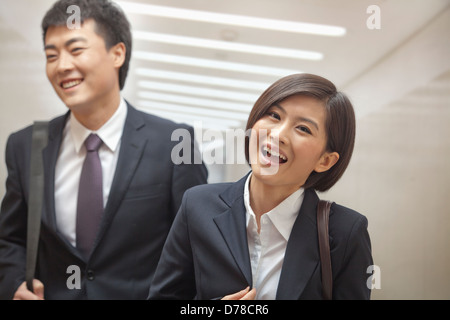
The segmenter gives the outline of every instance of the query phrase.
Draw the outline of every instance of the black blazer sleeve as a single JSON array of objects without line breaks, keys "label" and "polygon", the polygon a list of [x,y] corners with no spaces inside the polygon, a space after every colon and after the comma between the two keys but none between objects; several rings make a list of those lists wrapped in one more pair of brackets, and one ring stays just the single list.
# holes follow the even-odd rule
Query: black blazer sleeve
[{"label": "black blazer sleeve", "polygon": [[169,234],[160,259],[156,273],[150,288],[149,299],[168,300],[190,300],[194,298],[196,294],[193,257],[191,245],[189,237],[188,227],[186,213],[186,203],[189,191],[188,189],[185,194],[179,211],[175,219]]},{"label": "black blazer sleeve", "polygon": [[[25,279],[25,268],[24,263],[26,252],[25,245],[26,237],[27,197],[22,190],[22,186],[28,175],[29,159],[29,154],[24,154],[24,145],[30,145],[31,141],[21,132],[10,135],[7,142],[5,158],[8,174],[6,182],[6,193],[2,202],[0,220],[0,300],[12,298],[16,290]],[[22,176],[19,167],[26,168]]]},{"label": "black blazer sleeve", "polygon": [[172,214],[172,218],[174,218],[181,204],[184,192],[191,187],[198,185],[207,183],[207,179],[208,173],[206,167],[203,162],[198,163],[201,156],[198,146],[194,137],[194,129],[190,126],[184,126],[183,128],[189,132],[189,136],[192,138],[182,142],[185,149],[190,151],[190,161],[184,162],[174,166],[172,180],[172,209],[171,207]]},{"label": "black blazer sleeve", "polygon": [[370,238],[368,232],[368,221],[366,217],[348,208],[334,204],[331,209],[329,230],[330,234],[330,241],[333,276],[333,299],[360,300],[369,300],[371,292],[370,285],[368,286],[366,281],[371,276],[367,272],[369,266],[373,265]]}]

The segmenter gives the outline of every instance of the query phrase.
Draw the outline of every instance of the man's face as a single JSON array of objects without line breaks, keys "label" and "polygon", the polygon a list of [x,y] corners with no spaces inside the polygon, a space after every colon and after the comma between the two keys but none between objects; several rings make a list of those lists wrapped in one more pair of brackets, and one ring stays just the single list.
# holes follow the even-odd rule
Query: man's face
[{"label": "man's face", "polygon": [[118,80],[118,71],[122,63],[118,60],[116,46],[107,51],[104,39],[95,32],[95,20],[89,19],[83,23],[79,29],[70,29],[65,26],[51,26],[47,31],[45,38],[45,51],[47,59],[46,68],[47,76],[57,94],[72,112],[87,114],[93,112],[92,108],[101,108],[106,106],[120,90]]}]

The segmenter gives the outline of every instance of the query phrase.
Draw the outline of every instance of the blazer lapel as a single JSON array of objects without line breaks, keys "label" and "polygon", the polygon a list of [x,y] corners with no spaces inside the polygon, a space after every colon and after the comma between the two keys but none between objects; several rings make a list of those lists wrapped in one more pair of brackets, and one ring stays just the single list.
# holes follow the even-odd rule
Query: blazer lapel
[{"label": "blazer lapel", "polygon": [[276,299],[282,300],[297,299],[300,297],[305,287],[314,271],[318,266],[320,258],[318,250],[317,230],[315,213],[317,204],[319,199],[317,195],[313,190],[307,189],[297,218],[295,222],[288,242],[277,292]]},{"label": "blazer lapel", "polygon": [[49,226],[53,230],[57,231],[56,224],[55,203],[54,199],[55,177],[55,168],[59,150],[61,143],[64,126],[68,113],[66,115],[50,122],[48,129],[48,142],[46,147],[42,151],[44,171],[44,208],[42,218],[45,224]]},{"label": "blazer lapel", "polygon": [[219,229],[236,263],[250,286],[252,286],[252,274],[246,232],[246,212],[243,199],[243,191],[247,175],[239,181],[235,183],[222,194],[220,196],[229,208],[221,214],[215,217],[214,221]]},{"label": "blazer lapel", "polygon": [[139,131],[145,124],[138,114],[136,110],[127,103],[128,107],[128,112],[121,140],[120,151],[115,173],[107,203],[105,207],[104,214],[101,224],[99,234],[95,243],[94,244],[94,249],[112,220],[127,190],[139,162],[140,162],[143,151],[147,142],[147,138],[142,136]]},{"label": "blazer lapel", "polygon": [[63,115],[49,122],[49,134],[47,146],[42,151],[44,171],[44,205],[42,217],[42,222],[49,230],[57,235],[57,239],[61,240],[72,253],[78,256],[78,251],[72,246],[65,236],[62,235],[58,230],[56,221],[55,200],[55,172],[56,164],[62,140],[63,133],[66,122],[70,113],[70,111]]}]

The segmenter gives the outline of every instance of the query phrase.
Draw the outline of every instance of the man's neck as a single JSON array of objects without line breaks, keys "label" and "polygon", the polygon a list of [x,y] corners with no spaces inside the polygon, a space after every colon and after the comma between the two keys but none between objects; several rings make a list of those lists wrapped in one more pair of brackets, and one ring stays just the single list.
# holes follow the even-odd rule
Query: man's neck
[{"label": "man's neck", "polygon": [[90,106],[86,106],[83,108],[71,108],[72,113],[83,126],[92,131],[96,131],[102,127],[113,115],[117,110],[119,106],[121,97],[120,96],[120,92],[119,92],[111,97],[100,102],[93,102]]}]

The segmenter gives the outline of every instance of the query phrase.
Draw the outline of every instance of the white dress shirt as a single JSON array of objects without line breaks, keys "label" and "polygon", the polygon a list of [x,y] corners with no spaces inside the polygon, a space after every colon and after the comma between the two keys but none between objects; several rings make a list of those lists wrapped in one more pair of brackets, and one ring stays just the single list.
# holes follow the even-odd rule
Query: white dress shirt
[{"label": "white dress shirt", "polygon": [[260,232],[259,234],[255,215],[250,205],[250,199],[249,184],[251,177],[251,173],[246,181],[244,192],[244,202],[246,210],[247,236],[252,271],[253,285],[257,292],[255,300],[273,300],[275,299],[287,244],[292,228],[297,217],[304,197],[304,189],[301,188],[293,193],[276,207],[261,216],[260,225]]},{"label": "white dress shirt", "polygon": [[55,169],[55,201],[56,221],[58,230],[69,240],[72,245],[76,246],[76,221],[78,190],[82,166],[86,155],[86,149],[83,143],[90,133],[95,133],[102,139],[103,143],[99,150],[99,155],[102,165],[103,187],[103,205],[105,206],[107,202],[118,158],[122,134],[127,114],[127,107],[125,102],[122,98],[118,108],[111,118],[98,130],[94,132],[86,128],[71,114],[70,115],[63,132],[62,141]]}]

